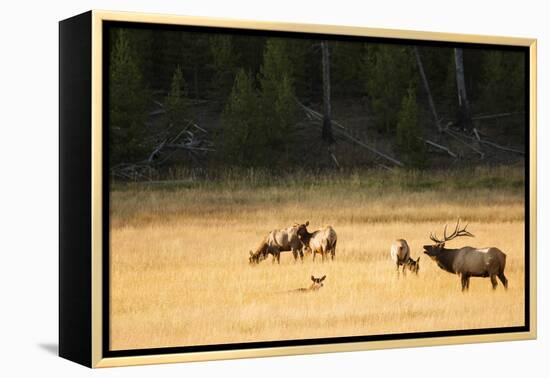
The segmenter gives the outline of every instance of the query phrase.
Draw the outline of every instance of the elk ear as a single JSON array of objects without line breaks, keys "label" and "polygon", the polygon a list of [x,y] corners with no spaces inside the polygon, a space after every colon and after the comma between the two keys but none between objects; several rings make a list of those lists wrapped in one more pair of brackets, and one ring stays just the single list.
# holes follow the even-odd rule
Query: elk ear
[{"label": "elk ear", "polygon": [[315,278],[312,274],[311,279],[313,281],[315,281]]},{"label": "elk ear", "polygon": [[444,242],[440,244],[440,247],[442,250],[445,246],[445,242]]},{"label": "elk ear", "polygon": [[250,249],[249,254],[250,252],[250,256],[253,256],[253,253]]},{"label": "elk ear", "polygon": [[322,278],[321,276],[320,282],[324,281],[326,277],[326,276],[325,274]]},{"label": "elk ear", "polygon": [[420,257],[418,257],[416,261],[417,265],[419,263]]},{"label": "elk ear", "polygon": [[308,226],[309,225],[309,221],[306,221],[305,226]]}]

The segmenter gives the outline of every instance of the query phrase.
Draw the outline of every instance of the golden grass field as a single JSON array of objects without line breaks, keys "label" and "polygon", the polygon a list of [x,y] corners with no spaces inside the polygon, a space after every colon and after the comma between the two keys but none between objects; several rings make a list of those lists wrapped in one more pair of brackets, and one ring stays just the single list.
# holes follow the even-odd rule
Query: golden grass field
[{"label": "golden grass field", "polygon": [[[422,189],[403,184],[373,185],[362,175],[351,175],[331,184],[321,181],[301,185],[278,183],[249,187],[244,183],[163,186],[135,184],[113,189],[111,196],[111,313],[110,346],[112,350],[345,336],[516,326],[524,325],[524,212],[523,189],[508,185],[510,177],[522,180],[521,172],[499,170],[477,172],[498,177],[483,182],[475,188],[445,187],[445,175],[439,175],[432,185],[415,176],[410,178]],[[461,238],[448,243],[449,248],[470,245],[480,247],[497,246],[507,254],[506,273],[510,287],[506,292],[501,285],[493,292],[488,278],[472,278],[469,292],[462,294],[458,276],[444,272],[422,252],[422,245],[429,244],[429,231],[441,234],[445,221],[452,224],[459,215],[476,238]],[[270,258],[255,266],[248,265],[248,254],[269,230],[310,220],[310,230],[331,224],[339,235],[335,261],[322,263],[320,257],[313,263],[309,254],[302,263],[294,263],[291,252],[282,253],[280,265],[273,265]],[[389,255],[390,244],[396,237],[408,240],[413,258],[421,256],[419,274],[398,278]],[[327,275],[324,288],[316,292],[298,293],[290,290],[309,286],[311,276]]]}]

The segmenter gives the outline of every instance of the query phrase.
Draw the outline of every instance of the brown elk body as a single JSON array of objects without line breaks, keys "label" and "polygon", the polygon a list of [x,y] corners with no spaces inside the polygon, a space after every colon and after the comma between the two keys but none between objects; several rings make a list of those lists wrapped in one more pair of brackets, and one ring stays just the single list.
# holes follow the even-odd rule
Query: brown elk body
[{"label": "brown elk body", "polygon": [[249,256],[249,264],[257,264],[261,261],[267,258],[270,253],[273,257],[273,262],[280,263],[280,252],[291,251],[296,262],[299,255],[301,260],[303,260],[303,244],[298,236],[296,227],[289,227],[289,228],[278,230],[274,230],[264,237],[262,241],[255,251],[250,251]]},{"label": "brown elk body", "polygon": [[406,240],[402,239],[396,239],[392,244],[390,250],[390,255],[392,259],[396,265],[396,269],[399,276],[399,267],[402,266],[403,275],[405,275],[406,269],[410,270],[414,273],[418,274],[419,268],[419,263],[420,257],[416,260],[412,259],[410,255],[410,249]]},{"label": "brown elk body", "polygon": [[304,246],[310,250],[313,254],[313,262],[315,259],[316,254],[321,254],[323,263],[327,255],[330,254],[332,260],[334,260],[336,251],[337,235],[334,229],[330,225],[324,228],[313,232],[313,233],[308,232],[307,227],[309,225],[309,221],[299,225],[295,225],[298,229],[297,233]]},{"label": "brown elk body", "polygon": [[456,249],[449,249],[445,248],[445,242],[453,239],[458,236],[468,236],[473,237],[473,235],[467,231],[465,226],[461,231],[459,227],[460,220],[458,220],[455,230],[450,236],[446,236],[446,226],[443,240],[438,239],[434,234],[429,237],[437,244],[424,246],[424,253],[434,260],[440,268],[450,273],[459,275],[461,280],[462,291],[469,290],[470,277],[489,277],[493,288],[496,289],[497,285],[497,276],[506,289],[508,286],[508,281],[504,273],[506,262],[506,254],[499,249],[495,247],[484,248],[464,247]]}]

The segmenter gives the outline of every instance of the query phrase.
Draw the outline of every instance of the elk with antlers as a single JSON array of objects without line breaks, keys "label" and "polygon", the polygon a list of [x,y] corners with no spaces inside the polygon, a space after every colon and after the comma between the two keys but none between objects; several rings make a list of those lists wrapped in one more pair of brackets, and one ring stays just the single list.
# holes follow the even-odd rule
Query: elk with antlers
[{"label": "elk with antlers", "polygon": [[451,235],[447,235],[447,225],[445,226],[443,240],[439,239],[435,234],[430,234],[430,239],[436,244],[424,246],[424,253],[434,260],[440,268],[450,273],[459,275],[461,279],[462,291],[469,290],[470,277],[490,277],[491,283],[494,290],[497,286],[497,276],[500,280],[506,289],[508,286],[508,281],[504,273],[506,261],[506,255],[499,249],[494,247],[484,248],[463,247],[456,249],[449,249],[445,248],[445,243],[457,237],[465,236],[474,237],[465,227],[460,230],[460,219],[458,219],[455,229]]}]

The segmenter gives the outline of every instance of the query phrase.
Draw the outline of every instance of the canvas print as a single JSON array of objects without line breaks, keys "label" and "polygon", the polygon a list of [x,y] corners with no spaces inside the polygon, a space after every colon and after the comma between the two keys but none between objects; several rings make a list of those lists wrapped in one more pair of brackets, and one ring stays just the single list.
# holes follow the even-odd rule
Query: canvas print
[{"label": "canvas print", "polygon": [[289,345],[298,340],[344,341],[348,338],[432,334],[451,335],[455,332],[500,332],[527,325],[527,265],[528,123],[527,48],[501,46],[421,42],[388,39],[139,24],[111,23],[107,30],[105,55],[106,179],[108,183],[108,348],[113,351],[285,341]]}]

